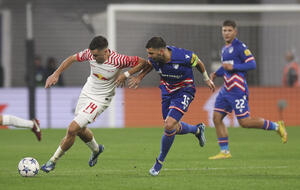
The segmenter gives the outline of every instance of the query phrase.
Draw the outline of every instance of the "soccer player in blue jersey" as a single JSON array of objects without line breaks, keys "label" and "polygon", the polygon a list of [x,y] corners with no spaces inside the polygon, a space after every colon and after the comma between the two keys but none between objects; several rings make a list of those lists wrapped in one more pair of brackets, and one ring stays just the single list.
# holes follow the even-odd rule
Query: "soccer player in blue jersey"
[{"label": "soccer player in blue jersey", "polygon": [[222,34],[226,45],[222,49],[222,66],[215,72],[210,75],[212,81],[217,77],[224,77],[224,85],[220,91],[216,99],[213,116],[213,120],[216,130],[219,145],[221,150],[220,153],[208,158],[213,160],[218,159],[224,159],[232,157],[229,150],[228,141],[228,132],[222,120],[229,113],[230,113],[233,109],[240,125],[245,128],[254,128],[275,131],[280,135],[283,143],[287,143],[287,133],[283,121],[274,122],[260,118],[254,118],[250,117],[248,102],[248,93],[249,95],[246,79],[247,71],[252,70],[256,68],[256,63],[254,57],[246,45],[236,38],[237,32],[236,22],[229,20],[223,22],[222,30]]},{"label": "soccer player in blue jersey", "polygon": [[135,78],[129,82],[129,87],[136,87],[145,75],[154,68],[157,71],[161,78],[160,86],[162,101],[162,113],[164,121],[164,133],[162,138],[160,155],[158,156],[154,165],[149,171],[152,176],[156,176],[159,174],[166,157],[173,143],[176,134],[181,135],[189,133],[195,134],[199,141],[201,147],[205,145],[205,137],[204,133],[205,127],[203,123],[196,125],[191,125],[181,121],[184,114],[187,111],[190,104],[193,100],[196,92],[192,68],[195,67],[202,73],[204,80],[210,89],[214,90],[215,86],[208,76],[204,65],[197,55],[191,51],[171,46],[167,46],[164,40],[160,37],[153,37],[148,42],[146,46],[149,60],[148,68],[144,68],[143,72],[141,73]]}]

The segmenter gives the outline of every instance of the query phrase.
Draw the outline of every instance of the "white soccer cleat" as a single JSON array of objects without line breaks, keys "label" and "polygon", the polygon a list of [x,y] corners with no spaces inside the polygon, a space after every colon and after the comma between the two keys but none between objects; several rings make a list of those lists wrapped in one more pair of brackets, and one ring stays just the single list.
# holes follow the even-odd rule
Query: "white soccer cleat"
[{"label": "white soccer cleat", "polygon": [[149,171],[149,174],[153,176],[158,176],[160,172],[161,171],[157,171],[153,168],[152,167]]},{"label": "white soccer cleat", "polygon": [[149,170],[149,174],[153,176],[158,176],[162,167],[162,162],[157,159],[156,160],[156,161],[152,168]]}]

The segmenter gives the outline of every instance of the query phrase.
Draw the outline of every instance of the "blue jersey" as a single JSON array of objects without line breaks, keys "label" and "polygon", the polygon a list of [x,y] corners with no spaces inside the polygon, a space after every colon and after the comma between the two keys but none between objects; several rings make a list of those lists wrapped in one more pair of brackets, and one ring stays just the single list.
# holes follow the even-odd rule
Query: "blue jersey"
[{"label": "blue jersey", "polygon": [[244,94],[248,94],[248,87],[246,79],[246,75],[248,70],[251,70],[256,68],[256,63],[254,58],[252,54],[245,44],[237,39],[238,38],[235,38],[230,45],[227,45],[222,48],[222,64],[226,63],[233,64],[233,70],[231,71],[227,71],[222,68],[224,67],[221,67],[217,70],[216,75],[219,76],[223,76],[224,78],[224,85],[220,93],[232,93],[237,94],[235,93]]},{"label": "blue jersey", "polygon": [[161,77],[160,86],[162,95],[168,95],[179,90],[180,89],[184,88],[192,94],[194,95],[195,91],[194,77],[192,67],[196,65],[195,63],[198,59],[197,55],[190,51],[185,49],[179,48],[172,46],[167,46],[168,49],[172,51],[171,57],[171,61],[167,63],[154,62],[151,58],[149,60],[154,68],[158,73]]},{"label": "blue jersey", "polygon": [[248,88],[246,80],[246,75],[248,70],[255,69],[256,65],[254,58],[250,51],[244,43],[235,38],[230,45],[224,46],[222,49],[222,64],[233,64],[233,71],[227,71],[221,66],[216,72],[216,76],[224,76],[224,85],[218,95],[216,99],[214,111],[220,112],[226,115],[227,114],[234,110],[237,118],[240,119],[247,117],[249,117],[250,112],[248,102]]}]

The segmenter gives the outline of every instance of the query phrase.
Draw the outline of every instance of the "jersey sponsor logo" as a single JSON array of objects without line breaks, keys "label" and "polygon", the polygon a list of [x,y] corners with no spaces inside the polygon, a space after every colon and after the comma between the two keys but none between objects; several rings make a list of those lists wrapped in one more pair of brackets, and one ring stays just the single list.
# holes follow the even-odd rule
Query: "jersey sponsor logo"
[{"label": "jersey sponsor logo", "polygon": [[233,66],[234,62],[233,60],[226,60],[228,61],[223,61],[223,64],[232,64]]},{"label": "jersey sponsor logo", "polygon": [[163,77],[172,78],[180,79],[183,75],[171,75],[161,73],[159,74]]},{"label": "jersey sponsor logo", "polygon": [[234,47],[231,46],[229,49],[229,53],[231,54],[234,50]]},{"label": "jersey sponsor logo", "polygon": [[247,50],[244,50],[244,53],[246,56],[250,56],[252,54],[250,50],[249,49],[245,49]]}]

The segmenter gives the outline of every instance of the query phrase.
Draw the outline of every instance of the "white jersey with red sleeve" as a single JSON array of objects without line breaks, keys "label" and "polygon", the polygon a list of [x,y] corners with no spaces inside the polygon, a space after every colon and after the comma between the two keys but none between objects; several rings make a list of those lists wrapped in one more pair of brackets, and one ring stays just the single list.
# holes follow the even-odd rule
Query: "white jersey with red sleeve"
[{"label": "white jersey with red sleeve", "polygon": [[82,90],[81,94],[93,99],[97,101],[101,101],[105,97],[112,97],[115,93],[115,81],[120,73],[121,69],[138,65],[139,61],[139,56],[130,56],[118,54],[119,53],[109,50],[110,54],[107,60],[103,63],[97,63],[89,49],[86,49],[77,53],[77,61],[81,62],[88,61],[90,65],[91,69],[90,75],[87,79],[87,81],[84,86]]}]

